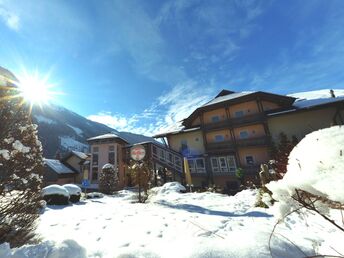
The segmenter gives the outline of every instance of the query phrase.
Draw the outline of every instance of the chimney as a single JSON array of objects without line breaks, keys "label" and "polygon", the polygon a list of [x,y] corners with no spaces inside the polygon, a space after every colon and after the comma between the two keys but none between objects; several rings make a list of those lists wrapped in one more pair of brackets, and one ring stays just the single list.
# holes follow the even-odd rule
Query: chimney
[{"label": "chimney", "polygon": [[335,98],[336,97],[334,93],[333,89],[331,89],[330,92],[332,98]]}]

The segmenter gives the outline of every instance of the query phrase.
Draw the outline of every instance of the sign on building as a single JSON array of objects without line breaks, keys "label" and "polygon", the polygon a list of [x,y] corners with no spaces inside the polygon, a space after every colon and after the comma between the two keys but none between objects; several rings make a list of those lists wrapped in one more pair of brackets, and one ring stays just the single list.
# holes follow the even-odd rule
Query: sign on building
[{"label": "sign on building", "polygon": [[135,146],[131,147],[130,151],[130,155],[133,160],[138,161],[142,160],[145,156],[146,155],[146,151],[144,147],[145,146],[139,145],[133,145]]}]

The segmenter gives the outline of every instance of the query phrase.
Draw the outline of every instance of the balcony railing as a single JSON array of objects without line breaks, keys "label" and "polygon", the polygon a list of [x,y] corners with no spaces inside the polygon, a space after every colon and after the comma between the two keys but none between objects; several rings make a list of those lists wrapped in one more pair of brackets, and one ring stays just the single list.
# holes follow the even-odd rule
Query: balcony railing
[{"label": "balcony railing", "polygon": [[223,141],[221,142],[211,142],[206,144],[206,149],[209,151],[234,151],[235,149],[234,142],[232,141]]},{"label": "balcony railing", "polygon": [[269,144],[270,142],[269,138],[265,136],[257,138],[256,138],[238,139],[236,142],[237,146],[240,147],[258,146],[265,146]]},{"label": "balcony railing", "polygon": [[260,122],[264,121],[266,117],[264,113],[259,113],[257,114],[240,117],[238,117],[227,119],[217,122],[208,123],[203,125],[202,128],[204,130],[214,130],[223,128],[227,128],[233,126],[245,124],[249,124],[253,123]]}]

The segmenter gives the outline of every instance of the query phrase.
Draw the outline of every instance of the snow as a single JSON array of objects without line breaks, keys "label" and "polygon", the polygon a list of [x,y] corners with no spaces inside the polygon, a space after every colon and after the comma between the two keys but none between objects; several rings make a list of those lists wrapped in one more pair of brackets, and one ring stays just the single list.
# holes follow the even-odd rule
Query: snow
[{"label": "snow", "polygon": [[3,149],[1,150],[0,151],[0,155],[2,155],[2,156],[5,160],[9,160],[10,158],[10,154],[8,150],[4,149]]},{"label": "snow", "polygon": [[76,185],[72,184],[67,184],[63,185],[63,187],[64,188],[68,191],[69,195],[81,195],[81,191],[82,192],[80,187]]},{"label": "snow", "polygon": [[173,193],[178,193],[185,192],[186,190],[186,188],[178,182],[169,182],[160,187],[156,187],[151,189],[150,192],[151,190],[152,195],[162,196],[167,195]]},{"label": "snow", "polygon": [[75,173],[75,172],[63,164],[58,160],[54,159],[44,159],[44,163],[57,173],[60,174],[70,174]]},{"label": "snow", "polygon": [[107,139],[112,139],[119,138],[123,140],[125,140],[118,135],[113,133],[107,133],[109,134],[105,134],[89,138],[89,139],[86,140],[89,141],[96,140]]},{"label": "snow", "polygon": [[[283,179],[278,181],[269,183],[267,186],[273,193],[272,197],[279,202],[276,205],[278,210],[279,216],[282,217],[289,212],[299,207],[298,204],[290,198],[295,194],[295,189],[300,189],[319,196],[325,197],[333,201],[336,201],[344,204],[344,177],[343,173],[344,169],[344,126],[333,126],[333,127],[320,130],[308,134],[292,151],[289,156],[289,160],[287,168],[287,172]],[[323,209],[327,207],[319,207]]]},{"label": "snow", "polygon": [[57,124],[56,121],[53,120],[48,118],[41,115],[36,115],[33,117],[35,117],[38,123],[54,124]]},{"label": "snow", "polygon": [[80,159],[84,159],[83,160],[88,158],[88,155],[85,153],[77,151],[72,151],[72,153],[79,157]]},{"label": "snow", "polygon": [[108,163],[106,164],[102,167],[103,171],[105,169],[109,169],[113,168],[114,170],[114,165]]},{"label": "snow", "polygon": [[30,147],[27,147],[22,144],[19,140],[16,140],[12,145],[13,148],[18,151],[23,153],[27,153],[30,152]]},{"label": "snow", "polygon": [[[331,98],[330,89],[323,89],[321,90],[311,91],[288,94],[288,96],[289,96],[300,99],[307,99],[307,100],[323,98]],[[342,89],[333,89],[334,93],[336,97],[343,96],[344,96],[344,90]]]},{"label": "snow", "polygon": [[67,126],[74,130],[75,133],[82,137],[84,133],[83,132],[80,128],[72,126],[73,125],[67,124]]},{"label": "snow", "polygon": [[63,187],[59,185],[53,184],[54,185],[50,185],[42,189],[42,196],[57,194],[58,195],[62,195],[68,197],[69,197],[69,193],[66,188]]},{"label": "snow", "polygon": [[[257,197],[257,190],[246,190],[239,193],[235,196],[230,196],[208,192],[202,193],[177,193],[181,188],[179,184],[170,183],[156,190],[154,197],[144,204],[133,202],[138,192],[127,190],[119,191],[118,195],[106,196],[100,199],[91,199],[85,200],[78,204],[59,207],[47,206],[40,218],[38,232],[42,238],[43,243],[9,250],[8,246],[4,245],[0,246],[0,252],[20,253],[19,257],[161,257],[200,258],[215,257],[219,258],[236,257],[270,257],[268,242],[272,230],[277,220],[268,209],[253,207]],[[328,224],[324,223],[322,218],[309,214],[306,225],[302,217],[293,214],[284,223],[277,226],[276,233],[272,238],[271,246],[273,257],[305,257],[290,241],[294,242],[308,255],[314,255],[318,253],[336,254],[331,247],[340,252],[344,252],[344,248],[340,242],[342,236],[340,231]],[[340,214],[335,218],[340,219]]]},{"label": "snow", "polygon": [[68,150],[83,151],[87,151],[89,148],[89,146],[74,139],[68,136],[59,136],[60,141],[60,145]]}]

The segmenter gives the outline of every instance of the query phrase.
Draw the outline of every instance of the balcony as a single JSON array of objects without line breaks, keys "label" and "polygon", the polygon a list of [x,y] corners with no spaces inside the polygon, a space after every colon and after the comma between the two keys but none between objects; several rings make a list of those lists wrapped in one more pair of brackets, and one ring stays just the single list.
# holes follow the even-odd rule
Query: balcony
[{"label": "balcony", "polygon": [[263,113],[259,113],[257,114],[246,116],[231,118],[229,120],[229,124],[232,125],[238,125],[255,123],[264,121],[266,118],[265,114]]},{"label": "balcony", "polygon": [[209,152],[213,152],[230,151],[235,151],[235,147],[233,142],[231,141],[222,141],[220,142],[211,142],[206,144],[206,150]]},{"label": "balcony", "polygon": [[266,118],[265,114],[263,113],[259,113],[253,115],[238,117],[227,119],[218,122],[208,123],[203,125],[202,128],[203,130],[208,131],[226,128],[233,127],[240,125],[247,125],[252,124],[259,123],[265,120]]},{"label": "balcony", "polygon": [[260,146],[266,146],[270,144],[270,140],[269,137],[265,136],[257,138],[256,138],[238,139],[236,142],[237,146],[240,147]]}]

